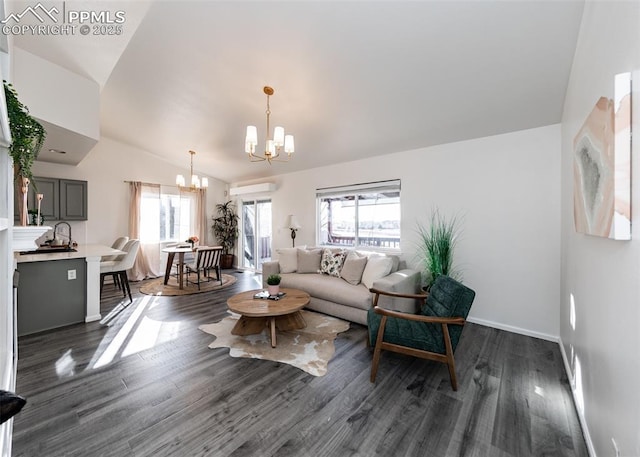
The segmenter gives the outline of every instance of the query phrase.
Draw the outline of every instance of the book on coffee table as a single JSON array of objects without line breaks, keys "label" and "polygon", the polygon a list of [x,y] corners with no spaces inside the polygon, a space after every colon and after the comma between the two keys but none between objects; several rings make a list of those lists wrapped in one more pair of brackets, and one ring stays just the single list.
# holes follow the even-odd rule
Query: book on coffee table
[{"label": "book on coffee table", "polygon": [[254,295],[254,298],[259,299],[263,299],[278,300],[283,297],[283,296],[287,294],[283,292],[280,292],[276,295],[270,295],[267,289],[262,291]]}]

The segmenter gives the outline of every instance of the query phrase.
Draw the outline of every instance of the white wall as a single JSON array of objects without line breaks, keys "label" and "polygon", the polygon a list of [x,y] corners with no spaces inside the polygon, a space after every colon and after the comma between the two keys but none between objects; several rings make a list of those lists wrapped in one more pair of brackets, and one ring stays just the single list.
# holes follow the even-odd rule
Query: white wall
[{"label": "white wall", "polygon": [[[35,162],[32,172],[36,176],[41,176],[84,180],[88,181],[88,201],[89,213],[87,222],[72,222],[73,236],[80,243],[96,243],[109,245],[119,236],[128,234],[129,185],[123,181],[138,181],[168,185],[174,185],[176,173],[189,174],[189,168],[181,168],[160,159],[146,151],[126,145],[103,136],[100,141],[78,166],[65,165],[42,162]],[[225,193],[227,184],[209,176],[209,187],[207,193],[207,222],[210,227],[215,204],[226,201]],[[208,238],[202,244],[215,241],[209,229]],[[187,158],[184,166],[188,165]]]},{"label": "white wall", "polygon": [[274,180],[279,188],[272,194],[274,248],[291,246],[290,231],[284,228],[287,214],[297,214],[303,227],[297,232],[296,245],[315,245],[315,188],[401,178],[402,255],[410,265],[417,266],[415,259],[416,225],[418,221],[427,222],[432,208],[436,206],[446,215],[463,216],[463,233],[456,256],[464,275],[464,281],[478,293],[470,314],[471,319],[494,326],[550,339],[558,338],[558,306],[560,291],[560,207],[559,203],[560,145],[560,126],[556,125],[536,129],[404,152],[279,176]]},{"label": "white wall", "polygon": [[[573,224],[573,139],[599,97],[613,95],[613,77],[618,73],[633,71],[632,115],[633,119],[632,131],[637,135],[639,130],[640,86],[640,2],[592,2],[586,4],[564,108],[562,128],[562,272],[560,330],[563,347],[571,368],[579,412],[586,423],[592,447],[598,456],[615,456],[612,438],[617,441],[621,456],[640,456],[640,391],[636,385],[640,374],[640,189],[640,161],[632,159],[632,241],[615,241],[576,233]],[[633,141],[632,156],[640,157],[640,141]],[[571,324],[571,295],[575,304],[575,331]]]},{"label": "white wall", "polygon": [[[14,83],[22,102],[29,107],[31,115],[96,140],[100,138],[100,94],[99,85],[94,81],[81,76],[15,46],[13,52],[14,66]],[[42,83],[45,78],[47,83]]]}]

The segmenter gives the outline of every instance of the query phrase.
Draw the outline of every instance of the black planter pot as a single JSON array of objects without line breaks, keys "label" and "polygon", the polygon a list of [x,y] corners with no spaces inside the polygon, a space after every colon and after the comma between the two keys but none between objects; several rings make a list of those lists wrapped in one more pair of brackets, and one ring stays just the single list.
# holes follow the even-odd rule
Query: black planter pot
[{"label": "black planter pot", "polygon": [[234,255],[232,254],[224,254],[221,256],[220,263],[220,268],[223,269],[229,269],[233,268]]}]

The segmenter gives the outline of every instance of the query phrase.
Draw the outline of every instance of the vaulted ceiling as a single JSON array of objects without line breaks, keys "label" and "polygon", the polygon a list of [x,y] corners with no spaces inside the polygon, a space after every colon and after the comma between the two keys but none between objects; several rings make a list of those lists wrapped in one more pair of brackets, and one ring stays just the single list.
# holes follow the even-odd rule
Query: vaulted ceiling
[{"label": "vaulted ceiling", "polygon": [[[197,150],[196,171],[230,182],[235,182],[422,147],[559,123],[583,8],[583,1],[334,1],[330,2],[310,1],[161,1],[65,2],[78,8],[122,10],[127,14],[121,36],[15,37],[15,45],[95,81],[101,86],[101,134],[145,150],[183,167],[189,160],[188,150]],[[271,100],[272,125],[280,125],[295,136],[296,150],[291,163],[250,164],[244,152],[245,128],[250,124],[258,126],[259,148],[264,146],[266,98],[261,89],[268,84],[276,90]],[[8,2],[16,10],[25,2]]]}]

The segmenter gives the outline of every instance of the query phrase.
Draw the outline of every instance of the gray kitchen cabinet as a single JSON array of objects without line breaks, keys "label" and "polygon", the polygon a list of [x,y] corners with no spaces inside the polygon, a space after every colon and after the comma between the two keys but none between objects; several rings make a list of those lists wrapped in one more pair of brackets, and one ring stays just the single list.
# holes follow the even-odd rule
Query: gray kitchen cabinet
[{"label": "gray kitchen cabinet", "polygon": [[54,178],[48,178],[34,177],[35,186],[30,186],[28,197],[28,209],[37,210],[37,202],[36,193],[44,194],[41,203],[41,215],[44,217],[45,221],[58,220],[59,216],[59,180]]},{"label": "gray kitchen cabinet", "polygon": [[[87,220],[87,202],[88,198],[87,189],[88,183],[86,181],[41,177],[34,177],[33,181],[36,185],[30,185],[28,195],[28,210],[37,210],[37,193],[43,194],[43,199],[41,203],[41,214],[44,218],[45,225],[53,221],[61,221],[65,220],[74,221],[78,221]],[[15,191],[14,220],[19,221],[19,199],[22,195],[17,187]]]},{"label": "gray kitchen cabinet", "polygon": [[[86,308],[86,262],[84,258],[55,260],[17,263],[20,275],[17,298],[17,332],[20,336],[76,323],[85,322]],[[71,270],[75,276],[69,280]]]},{"label": "gray kitchen cabinet", "polygon": [[73,220],[78,221],[87,220],[88,207],[87,202],[87,181],[60,179],[60,203],[59,207],[60,211],[60,220]]}]

